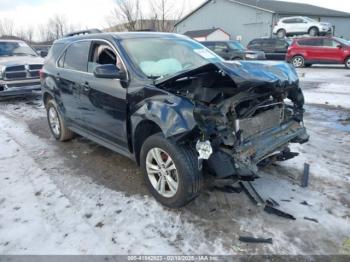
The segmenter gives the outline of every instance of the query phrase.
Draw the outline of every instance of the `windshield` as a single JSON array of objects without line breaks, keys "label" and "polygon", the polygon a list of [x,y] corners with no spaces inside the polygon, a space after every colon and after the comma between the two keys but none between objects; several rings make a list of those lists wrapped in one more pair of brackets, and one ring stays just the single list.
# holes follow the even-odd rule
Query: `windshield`
[{"label": "windshield", "polygon": [[231,48],[235,50],[245,50],[245,48],[241,43],[232,41],[233,42],[228,42],[228,44],[230,47]]},{"label": "windshield", "polygon": [[188,39],[172,38],[137,38],[133,39],[126,39],[121,42],[133,62],[148,78],[157,78],[175,75],[183,71],[194,69],[205,65],[209,63],[221,62],[223,60],[205,47],[197,42]]},{"label": "windshield", "polygon": [[0,42],[0,56],[22,56],[26,55],[33,56],[37,56],[37,55],[33,49],[30,46],[23,42]]},{"label": "windshield", "polygon": [[335,41],[336,40],[342,44],[345,45],[349,46],[350,44],[350,42],[345,39],[341,38],[335,37]]}]

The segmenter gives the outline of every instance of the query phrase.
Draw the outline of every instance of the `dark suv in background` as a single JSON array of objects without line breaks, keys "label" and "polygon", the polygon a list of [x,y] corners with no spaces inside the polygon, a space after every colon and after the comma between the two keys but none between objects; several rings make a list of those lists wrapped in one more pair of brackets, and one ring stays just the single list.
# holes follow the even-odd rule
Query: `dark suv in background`
[{"label": "dark suv in background", "polygon": [[220,56],[226,60],[265,60],[266,58],[264,52],[260,51],[250,51],[245,48],[240,42],[236,41],[204,41],[200,43],[202,44]]},{"label": "dark suv in background", "polygon": [[267,38],[259,38],[257,39],[251,40],[247,46],[248,50],[260,51],[264,51],[267,60],[278,60],[283,61],[286,59],[286,55],[289,47],[291,43],[291,40],[287,39]]},{"label": "dark suv in background", "polygon": [[204,173],[231,184],[240,180],[255,180],[260,162],[293,158],[288,147],[289,143],[304,143],[309,139],[303,124],[304,100],[296,71],[287,63],[272,63],[257,61],[226,62],[199,43],[181,35],[160,33],[103,33],[63,38],[53,44],[41,73],[43,98],[51,131],[58,141],[68,141],[76,133],[86,137],[137,162],[141,166],[147,186],[154,197],[163,204],[172,208],[182,207],[200,194]]}]

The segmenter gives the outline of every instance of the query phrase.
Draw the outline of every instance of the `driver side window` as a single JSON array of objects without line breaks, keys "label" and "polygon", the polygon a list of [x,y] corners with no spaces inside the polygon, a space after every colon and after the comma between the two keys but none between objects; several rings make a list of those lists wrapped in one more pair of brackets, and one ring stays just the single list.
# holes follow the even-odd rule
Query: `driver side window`
[{"label": "driver side window", "polygon": [[122,63],[120,58],[115,52],[111,46],[106,43],[101,42],[95,42],[94,44],[93,42],[91,49],[88,64],[88,72],[92,74],[96,66],[100,65],[113,64],[117,66],[119,70],[124,71],[126,71],[125,70]]}]

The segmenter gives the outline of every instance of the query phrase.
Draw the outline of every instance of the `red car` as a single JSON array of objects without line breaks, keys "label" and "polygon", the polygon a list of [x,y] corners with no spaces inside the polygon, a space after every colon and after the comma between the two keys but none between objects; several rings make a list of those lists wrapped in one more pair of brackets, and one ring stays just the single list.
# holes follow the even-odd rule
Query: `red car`
[{"label": "red car", "polygon": [[286,57],[286,60],[292,64],[293,66],[298,68],[311,66],[313,64],[345,64],[346,67],[350,69],[350,42],[347,41],[341,38],[333,37],[319,37],[315,38],[304,38],[294,39],[288,50]]}]

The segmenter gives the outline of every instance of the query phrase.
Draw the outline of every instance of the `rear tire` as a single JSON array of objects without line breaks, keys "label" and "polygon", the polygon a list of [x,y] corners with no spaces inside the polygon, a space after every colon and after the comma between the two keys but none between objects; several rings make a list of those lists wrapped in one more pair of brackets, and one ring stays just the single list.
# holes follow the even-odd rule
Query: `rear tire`
[{"label": "rear tire", "polygon": [[64,120],[58,109],[56,102],[53,100],[49,100],[46,105],[48,123],[52,134],[55,138],[57,140],[62,142],[70,140],[74,137],[74,133],[70,130],[68,129]]},{"label": "rear tire", "polygon": [[309,29],[309,35],[313,37],[318,36],[319,35],[319,31],[318,28],[314,27],[313,27]]},{"label": "rear tire", "polygon": [[277,36],[279,38],[285,38],[286,36],[286,30],[282,29],[280,29],[279,31],[278,29]]},{"label": "rear tire", "polygon": [[303,56],[298,55],[298,56],[293,57],[291,61],[291,64],[296,68],[301,68],[305,66],[305,60]]},{"label": "rear tire", "polygon": [[346,68],[350,69],[350,57],[349,57],[345,60],[345,64]]},{"label": "rear tire", "polygon": [[196,152],[191,147],[183,145],[178,145],[165,138],[161,132],[148,138],[142,146],[140,157],[140,162],[146,184],[150,192],[158,202],[169,208],[180,208],[186,205],[199,195],[202,185],[202,174],[198,167],[198,158]]}]

